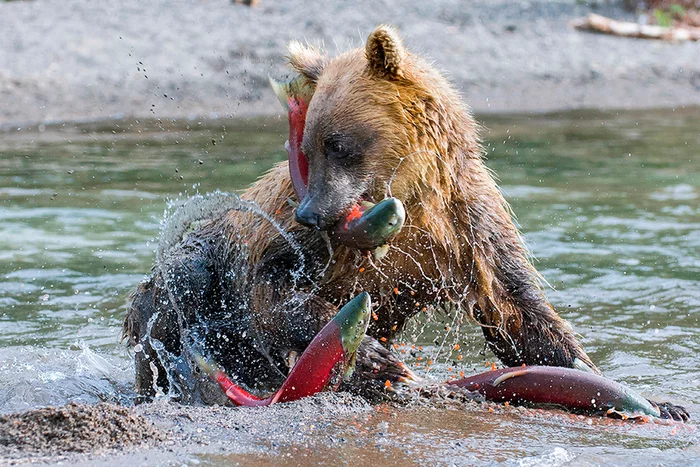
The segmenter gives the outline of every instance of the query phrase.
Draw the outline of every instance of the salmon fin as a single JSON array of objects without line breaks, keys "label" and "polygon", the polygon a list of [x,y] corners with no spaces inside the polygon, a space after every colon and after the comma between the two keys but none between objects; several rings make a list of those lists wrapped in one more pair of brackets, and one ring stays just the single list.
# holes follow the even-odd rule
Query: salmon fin
[{"label": "salmon fin", "polygon": [[507,380],[517,377],[526,375],[528,373],[528,369],[522,369],[524,370],[515,371],[503,374],[493,381],[492,385],[495,387]]},{"label": "salmon fin", "polygon": [[290,83],[285,83],[277,80],[269,76],[268,79],[271,86],[280,103],[286,112],[290,111],[288,100],[291,94],[290,91]]}]

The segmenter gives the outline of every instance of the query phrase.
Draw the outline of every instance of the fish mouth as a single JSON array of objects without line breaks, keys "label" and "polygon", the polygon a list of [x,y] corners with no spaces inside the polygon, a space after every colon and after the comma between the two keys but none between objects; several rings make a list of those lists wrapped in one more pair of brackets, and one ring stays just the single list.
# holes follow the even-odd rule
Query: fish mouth
[{"label": "fish mouth", "polygon": [[363,250],[372,250],[386,244],[400,232],[406,220],[406,214],[403,204],[399,199],[390,197],[375,204],[369,201],[356,202],[340,221],[336,223],[331,232],[331,236],[340,243],[348,247]]},{"label": "fish mouth", "polygon": [[337,211],[328,213],[325,220],[323,231],[331,232],[344,222],[358,214],[358,208],[360,212],[366,210],[366,207],[376,204],[375,198],[367,191],[350,201]]}]

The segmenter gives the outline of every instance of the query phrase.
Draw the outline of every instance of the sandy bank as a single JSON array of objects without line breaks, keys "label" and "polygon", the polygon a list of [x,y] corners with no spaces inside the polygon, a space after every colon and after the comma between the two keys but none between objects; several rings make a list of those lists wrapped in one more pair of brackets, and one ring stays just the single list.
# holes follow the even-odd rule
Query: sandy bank
[{"label": "sandy bank", "polygon": [[433,2],[405,2],[397,0],[345,2],[338,0],[320,3],[309,0],[265,1],[254,8],[231,4],[230,0],[89,2],[85,0],[37,0],[0,3],[0,29],[4,45],[0,49],[0,124],[130,117],[180,118],[193,116],[238,117],[279,113],[278,105],[268,88],[267,75],[283,76],[285,45],[292,38],[323,42],[331,54],[360,44],[375,25],[386,22],[398,26],[412,49],[431,57],[446,71],[476,111],[542,111],[577,108],[637,108],[700,105],[700,43],[677,44],[612,37],[574,31],[567,22],[592,11],[622,19],[631,19],[618,5],[602,3],[597,9],[571,1],[444,0]]}]

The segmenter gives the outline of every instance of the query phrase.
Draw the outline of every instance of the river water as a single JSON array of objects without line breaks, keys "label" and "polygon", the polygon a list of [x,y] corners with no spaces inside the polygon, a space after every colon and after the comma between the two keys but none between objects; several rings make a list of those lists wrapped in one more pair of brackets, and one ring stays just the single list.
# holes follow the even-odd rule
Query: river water
[{"label": "river water", "polygon": [[[120,342],[120,328],[130,291],[148,272],[154,260],[155,243],[168,203],[198,193],[241,190],[283,157],[286,121],[273,119],[244,121],[124,122],[8,129],[0,137],[0,414],[72,401],[132,403],[132,359]],[[700,418],[700,321],[700,116],[696,110],[625,113],[576,113],[541,116],[489,116],[485,122],[489,166],[495,170],[541,271],[552,286],[547,295],[563,316],[571,322],[594,360],[607,375],[657,400],[670,400],[688,407],[694,419]],[[323,397],[317,405],[302,401],[277,410],[285,414],[277,419],[258,410],[228,409],[231,417],[254,428],[256,416],[273,425],[268,432],[286,436],[233,437],[213,448],[187,448],[184,456],[161,457],[160,461],[223,465],[235,462],[245,465],[271,461],[292,465],[298,461],[366,465],[378,463],[427,464],[585,465],[655,463],[700,464],[697,425],[634,424],[568,416],[560,412],[486,406],[439,405],[375,408],[342,399],[348,411],[332,411]],[[478,329],[470,328],[457,338],[465,351],[461,362],[440,354],[428,378],[442,380],[461,371],[481,371],[494,357],[484,350]],[[420,371],[419,356],[435,357],[437,349],[430,346],[443,329],[437,320],[424,332],[406,336],[406,342],[424,349],[406,358]]]}]

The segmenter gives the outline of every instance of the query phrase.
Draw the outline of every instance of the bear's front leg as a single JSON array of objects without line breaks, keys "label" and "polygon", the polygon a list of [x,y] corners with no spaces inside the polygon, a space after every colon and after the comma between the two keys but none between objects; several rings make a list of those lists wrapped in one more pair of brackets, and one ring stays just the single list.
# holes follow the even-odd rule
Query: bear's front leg
[{"label": "bear's front leg", "polygon": [[482,328],[483,333],[490,348],[503,363],[508,366],[533,365],[558,366],[570,368],[589,369],[596,373],[600,373],[583,349],[571,326],[558,315],[535,284],[521,282],[508,296],[496,295],[491,299],[485,300],[474,308],[474,316]]},{"label": "bear's front leg", "polygon": [[186,396],[188,381],[181,380],[184,361],[182,343],[185,323],[192,320],[196,313],[206,313],[210,307],[208,297],[212,296],[212,281],[207,259],[202,249],[185,246],[179,248],[153,269],[151,277],[139,285],[131,298],[131,303],[124,322],[123,335],[135,355],[136,389],[140,400],[147,400],[160,393],[165,393],[176,390]]},{"label": "bear's front leg", "polygon": [[343,383],[341,389],[360,395],[366,399],[377,402],[386,400],[389,394],[386,389],[387,385],[391,386],[397,383],[404,383],[420,380],[417,376],[394,354],[372,337],[366,335],[357,352],[355,370],[351,378]]}]

